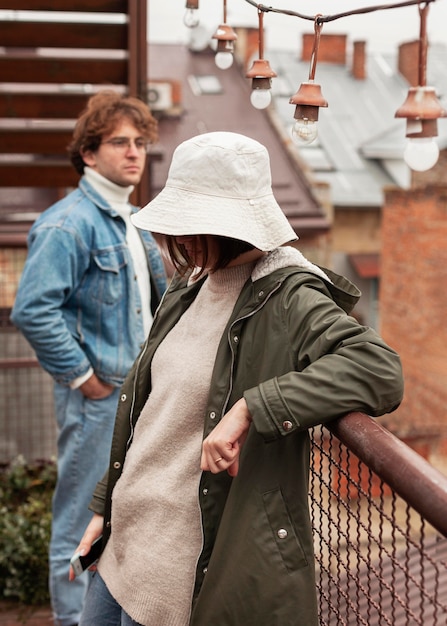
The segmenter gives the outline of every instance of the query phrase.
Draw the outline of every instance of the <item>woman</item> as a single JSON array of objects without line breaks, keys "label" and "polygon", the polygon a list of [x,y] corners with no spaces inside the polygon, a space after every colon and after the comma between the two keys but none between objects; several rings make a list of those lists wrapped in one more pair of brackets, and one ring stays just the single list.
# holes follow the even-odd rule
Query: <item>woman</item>
[{"label": "woman", "polygon": [[134,217],[135,226],[158,233],[177,271],[158,311],[149,338],[122,388],[108,474],[98,486],[91,504],[94,515],[79,547],[86,552],[102,531],[104,546],[80,625],[142,624],[146,626],[276,626],[318,624],[311,527],[308,506],[309,427],[329,421],[351,411],[363,411],[375,416],[394,410],[402,398],[402,376],[399,358],[372,329],[360,325],[348,315],[360,294],[350,282],[307,261],[296,248],[282,245],[297,238],[272,195],[268,152],[260,143],[238,134],[219,132],[200,135],[181,144],[174,153],[166,185],[160,194]]}]

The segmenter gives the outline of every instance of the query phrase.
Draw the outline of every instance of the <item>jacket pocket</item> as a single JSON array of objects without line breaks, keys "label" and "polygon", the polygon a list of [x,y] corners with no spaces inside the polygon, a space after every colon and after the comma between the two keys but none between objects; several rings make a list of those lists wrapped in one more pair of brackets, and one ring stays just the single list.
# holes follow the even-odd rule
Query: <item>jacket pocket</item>
[{"label": "jacket pocket", "polygon": [[296,533],[280,489],[276,489],[262,494],[264,506],[276,545],[284,565],[289,572],[292,572],[307,566],[307,560],[300,540]]},{"label": "jacket pocket", "polygon": [[91,253],[94,264],[94,272],[89,290],[92,298],[103,303],[109,304],[113,304],[119,301],[124,295],[124,279],[120,272],[128,264],[126,247],[120,246],[118,247],[101,250],[95,250]]}]

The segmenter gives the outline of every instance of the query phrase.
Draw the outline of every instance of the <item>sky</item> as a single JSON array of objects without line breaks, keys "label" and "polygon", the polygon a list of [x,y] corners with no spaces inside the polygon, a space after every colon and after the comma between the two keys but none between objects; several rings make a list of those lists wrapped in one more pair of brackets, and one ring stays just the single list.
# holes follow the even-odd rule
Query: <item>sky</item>
[{"label": "sky", "polygon": [[[387,9],[360,15],[344,17],[324,24],[321,32],[329,34],[347,34],[350,41],[365,40],[370,51],[391,52],[396,50],[398,44],[418,39],[420,26],[418,6],[413,5],[408,7]],[[208,39],[213,33],[223,17],[223,0],[199,0],[200,26],[196,29],[188,29],[183,25],[186,0],[149,0],[149,41],[156,43],[188,43],[190,35],[199,39]],[[267,11],[264,15],[264,26],[265,48],[293,50],[299,50],[302,32],[313,32],[313,22],[292,16],[287,16]],[[312,17],[318,14],[327,15],[334,15],[359,8],[398,4],[402,1],[346,0],[272,0],[261,4],[272,8],[290,10]],[[428,5],[427,30],[429,43],[447,43],[447,0],[436,0]],[[227,0],[227,23],[234,27],[239,26],[258,26],[257,9],[245,0]]]}]

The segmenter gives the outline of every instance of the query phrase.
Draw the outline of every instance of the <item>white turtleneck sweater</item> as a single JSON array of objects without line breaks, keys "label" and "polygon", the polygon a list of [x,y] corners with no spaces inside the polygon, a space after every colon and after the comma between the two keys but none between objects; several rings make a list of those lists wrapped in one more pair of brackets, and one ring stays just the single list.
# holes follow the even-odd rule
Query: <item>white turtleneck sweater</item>
[{"label": "white turtleneck sweater", "polygon": [[[140,294],[143,325],[145,336],[149,332],[152,321],[152,316],[150,304],[150,279],[145,249],[137,229],[130,220],[131,210],[129,198],[134,188],[133,186],[123,187],[114,183],[86,165],[84,175],[89,184],[97,191],[110,207],[116,211],[124,220],[126,227],[126,240],[132,260],[135,277]],[[71,382],[70,387],[75,390],[92,375],[94,369],[90,369],[87,373]]]},{"label": "white turtleneck sweater", "polygon": [[213,368],[219,343],[242,287],[251,274],[254,264],[250,263],[217,271],[208,277],[194,301],[156,351],[151,366],[152,390],[135,428],[133,443],[128,451],[122,475],[113,491],[111,537],[99,562],[99,571],[112,595],[131,617],[143,626],[186,626],[189,622],[196,566],[202,547],[202,532],[198,493],[204,418]]},{"label": "white turtleneck sweater", "polygon": [[130,220],[131,210],[131,206],[129,203],[129,198],[134,188],[134,186],[122,187],[114,183],[89,167],[85,167],[84,174],[87,180],[92,186],[121,217],[125,221],[126,227],[126,240],[131,255],[138,287],[140,291],[142,308],[143,324],[146,337],[152,323],[152,316],[150,306],[150,280],[146,253],[140,236],[137,229]]}]

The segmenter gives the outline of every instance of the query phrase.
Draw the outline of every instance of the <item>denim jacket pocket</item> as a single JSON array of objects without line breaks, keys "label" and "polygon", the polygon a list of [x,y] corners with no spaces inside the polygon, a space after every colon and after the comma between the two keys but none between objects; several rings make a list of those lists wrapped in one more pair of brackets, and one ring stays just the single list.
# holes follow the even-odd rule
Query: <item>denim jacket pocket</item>
[{"label": "denim jacket pocket", "polygon": [[115,246],[117,247],[91,251],[96,271],[93,274],[89,290],[92,298],[103,303],[110,304],[114,304],[124,296],[125,280],[121,272],[128,265],[128,254],[126,246]]}]

